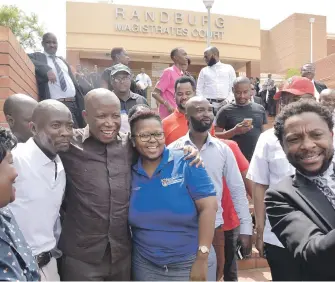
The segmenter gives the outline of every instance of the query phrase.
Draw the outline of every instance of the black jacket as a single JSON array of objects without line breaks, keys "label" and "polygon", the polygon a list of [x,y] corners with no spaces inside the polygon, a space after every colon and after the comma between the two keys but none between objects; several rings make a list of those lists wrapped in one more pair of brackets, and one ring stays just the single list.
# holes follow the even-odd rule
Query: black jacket
[{"label": "black jacket", "polygon": [[[35,67],[35,73],[36,79],[38,86],[38,92],[40,101],[51,98],[49,89],[48,82],[47,72],[52,69],[47,65],[47,59],[45,54],[40,52],[34,52],[36,53],[27,54],[33,63]],[[77,82],[72,72],[70,67],[66,61],[61,57],[57,57],[60,59],[66,64],[68,68],[68,72],[71,79],[72,80],[76,90],[76,97],[75,95],[77,105],[80,112],[84,111],[84,100],[83,95]],[[79,127],[83,127],[86,126],[82,117],[78,122]]]},{"label": "black jacket", "polygon": [[324,83],[318,81],[314,81],[315,88],[316,88],[319,93],[323,92],[321,91],[328,88],[327,87]]},{"label": "black jacket", "polygon": [[288,177],[277,185],[274,185],[266,191],[265,201],[266,209],[272,229],[278,238],[294,257],[300,265],[301,280],[335,280],[334,256],[335,254],[335,210],[328,200],[315,184],[303,176],[297,173],[294,178]]}]

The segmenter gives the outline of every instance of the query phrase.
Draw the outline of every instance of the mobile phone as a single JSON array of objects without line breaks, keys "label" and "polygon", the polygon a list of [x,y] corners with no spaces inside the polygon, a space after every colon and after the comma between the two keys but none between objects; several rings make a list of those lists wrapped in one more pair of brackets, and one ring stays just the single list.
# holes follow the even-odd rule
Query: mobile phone
[{"label": "mobile phone", "polygon": [[241,245],[237,245],[236,254],[238,259],[240,260],[244,259],[244,256],[242,252],[242,246]]},{"label": "mobile phone", "polygon": [[244,118],[243,122],[245,126],[251,126],[253,121],[253,119],[251,118]]}]

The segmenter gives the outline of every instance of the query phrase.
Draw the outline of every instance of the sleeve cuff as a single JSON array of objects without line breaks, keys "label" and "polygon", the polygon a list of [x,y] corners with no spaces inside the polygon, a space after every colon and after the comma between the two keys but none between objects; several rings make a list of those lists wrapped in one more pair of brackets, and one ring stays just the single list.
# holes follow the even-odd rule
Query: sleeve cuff
[{"label": "sleeve cuff", "polygon": [[247,235],[252,235],[253,231],[252,233],[253,229],[252,231],[252,223],[243,223],[245,224],[240,224],[240,234]]}]

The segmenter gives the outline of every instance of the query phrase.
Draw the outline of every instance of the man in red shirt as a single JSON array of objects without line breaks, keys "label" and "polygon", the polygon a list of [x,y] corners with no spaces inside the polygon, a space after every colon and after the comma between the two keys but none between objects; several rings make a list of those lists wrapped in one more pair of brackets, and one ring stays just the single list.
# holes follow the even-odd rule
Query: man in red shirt
[{"label": "man in red shirt", "polygon": [[[221,278],[223,272],[225,281],[238,281],[237,270],[237,260],[236,255],[237,241],[239,234],[239,228],[240,222],[232,201],[229,189],[228,188],[225,179],[223,179],[223,195],[221,203],[223,208],[223,215],[224,223],[223,227],[225,244],[224,249],[224,269],[222,269],[223,265],[219,265],[219,260],[218,263],[218,277]],[[251,181],[246,178],[246,175],[249,167],[249,163],[243,154],[238,145],[235,141],[222,139],[220,140],[229,146],[232,151],[234,155],[245,185],[247,193],[251,198],[252,194],[252,190]]]},{"label": "man in red shirt", "polygon": [[[195,89],[196,89],[195,81],[191,77],[183,76],[176,80],[175,87],[175,99],[177,106],[173,113],[164,119],[163,120],[163,129],[165,134],[166,146],[167,146],[181,137],[185,135],[188,131],[188,124],[185,115],[185,105],[188,100],[196,95]],[[215,132],[213,125],[210,132],[213,137]]]}]

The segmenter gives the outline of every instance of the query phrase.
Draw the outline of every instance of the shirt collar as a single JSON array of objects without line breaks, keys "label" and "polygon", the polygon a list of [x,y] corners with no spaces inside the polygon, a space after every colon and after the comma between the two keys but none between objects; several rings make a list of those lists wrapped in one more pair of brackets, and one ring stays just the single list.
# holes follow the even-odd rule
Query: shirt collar
[{"label": "shirt collar", "polygon": [[217,63],[209,67],[213,67],[222,65],[224,64],[220,61],[217,62]]},{"label": "shirt collar", "polygon": [[[209,132],[208,131],[208,135],[206,141],[207,142],[203,145],[202,149],[204,149],[209,146],[209,145],[214,143],[214,142],[213,138]],[[187,145],[191,145],[195,147],[197,147],[194,144],[191,140],[190,136],[190,132],[189,132],[184,136],[185,140],[184,138],[184,144]]]},{"label": "shirt collar", "polygon": [[[30,155],[34,157],[30,160],[35,163],[35,165],[43,166],[51,162],[53,162],[53,160],[52,160],[46,156],[42,150],[38,147],[33,138],[32,136],[25,144],[28,146],[28,150],[30,150]],[[60,156],[56,155],[55,161],[58,161],[59,157]]]},{"label": "shirt collar", "polygon": [[180,69],[175,65],[173,65],[172,68],[178,75],[182,76],[183,75],[183,71]]},{"label": "shirt collar", "polygon": [[[165,146],[162,154],[162,158],[160,163],[156,169],[153,175],[154,175],[161,170],[162,170],[165,165],[174,160],[174,159],[173,155],[169,149]],[[146,176],[146,173],[143,168],[142,163],[142,159],[140,156],[136,164],[134,166],[133,164],[133,169],[139,173],[140,174]]]},{"label": "shirt collar", "polygon": [[4,216],[5,217],[9,220],[11,220],[12,216],[12,214],[9,208],[7,207],[9,206],[4,206],[6,207],[0,208],[0,216]]},{"label": "shirt collar", "polygon": [[127,100],[123,100],[119,98],[120,102],[124,102],[124,103],[128,101],[129,99],[136,100],[137,98],[136,94],[131,91],[130,90],[129,98],[128,96]]},{"label": "shirt collar", "polygon": [[52,55],[46,52],[46,51],[42,52],[47,56],[45,57],[57,57],[55,53],[55,55]]},{"label": "shirt collar", "polygon": [[184,113],[180,112],[178,108],[178,106],[175,110],[175,112],[174,112],[177,117],[180,118],[181,117],[186,118]]}]

